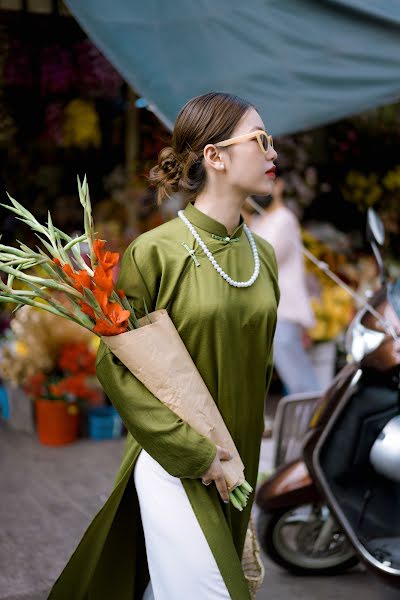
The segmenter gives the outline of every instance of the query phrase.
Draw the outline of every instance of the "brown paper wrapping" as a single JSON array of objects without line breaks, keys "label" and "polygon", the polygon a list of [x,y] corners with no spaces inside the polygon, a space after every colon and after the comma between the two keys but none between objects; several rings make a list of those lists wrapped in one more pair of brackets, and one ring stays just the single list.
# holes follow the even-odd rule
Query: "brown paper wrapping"
[{"label": "brown paper wrapping", "polygon": [[200,434],[206,436],[216,444],[231,452],[233,460],[221,462],[229,491],[244,482],[244,466],[228,430],[215,403],[199,373],[166,310],[162,309],[149,314],[151,325],[146,317],[140,319],[140,328],[114,336],[106,336],[101,339],[121,361],[145,386],[149,391]]}]

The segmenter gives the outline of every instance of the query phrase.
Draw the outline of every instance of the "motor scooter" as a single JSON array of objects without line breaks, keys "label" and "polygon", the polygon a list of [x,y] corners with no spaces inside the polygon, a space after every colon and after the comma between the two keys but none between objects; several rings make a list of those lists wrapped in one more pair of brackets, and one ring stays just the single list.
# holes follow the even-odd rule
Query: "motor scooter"
[{"label": "motor scooter", "polygon": [[[389,283],[379,248],[384,243],[384,230],[380,219],[373,211],[369,211],[367,233],[379,266],[382,284],[380,289],[359,309],[347,332],[346,339],[348,363],[337,375],[322,397],[311,395],[301,399],[311,417],[303,431],[298,457],[291,455],[257,491],[256,502],[260,509],[257,526],[261,546],[273,561],[298,574],[335,574],[351,568],[360,559],[377,574],[383,575],[390,583],[400,587],[400,404],[399,397],[400,361],[400,281]],[[281,418],[280,431],[286,421]],[[293,419],[293,411],[285,411]]]}]

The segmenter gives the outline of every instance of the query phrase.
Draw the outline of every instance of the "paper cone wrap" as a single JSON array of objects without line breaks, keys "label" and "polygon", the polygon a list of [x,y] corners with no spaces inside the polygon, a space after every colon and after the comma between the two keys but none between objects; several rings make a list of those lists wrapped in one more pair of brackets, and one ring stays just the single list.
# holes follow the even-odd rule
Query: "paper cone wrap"
[{"label": "paper cone wrap", "polygon": [[140,319],[140,328],[114,336],[105,336],[101,338],[112,352],[151,393],[200,434],[232,453],[234,459],[221,462],[229,491],[244,482],[244,466],[229,432],[211,395],[166,310],[162,309],[149,314],[151,325],[146,317]]}]

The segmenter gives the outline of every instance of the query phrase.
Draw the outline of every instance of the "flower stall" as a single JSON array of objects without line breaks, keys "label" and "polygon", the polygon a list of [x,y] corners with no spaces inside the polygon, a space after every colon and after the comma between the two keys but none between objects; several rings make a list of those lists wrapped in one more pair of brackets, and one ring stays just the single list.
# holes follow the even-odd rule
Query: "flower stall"
[{"label": "flower stall", "polygon": [[59,445],[75,441],[79,435],[88,435],[90,429],[91,411],[99,407],[110,408],[104,406],[105,400],[104,395],[95,375],[95,360],[98,343],[97,337],[72,322],[63,322],[60,317],[31,306],[26,306],[19,309],[6,332],[0,347],[0,375],[4,384],[2,389],[7,405],[7,414],[2,410],[3,417],[13,428],[29,432],[36,430],[39,440],[46,445]]}]

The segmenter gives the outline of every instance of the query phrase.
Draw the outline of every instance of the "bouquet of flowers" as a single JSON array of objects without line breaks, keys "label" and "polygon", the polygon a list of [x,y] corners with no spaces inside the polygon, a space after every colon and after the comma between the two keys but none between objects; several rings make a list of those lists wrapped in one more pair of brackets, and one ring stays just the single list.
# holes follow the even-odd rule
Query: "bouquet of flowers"
[{"label": "bouquet of flowers", "polygon": [[[252,491],[244,476],[244,467],[233,441],[217,407],[165,309],[149,313],[145,304],[145,317],[138,320],[123,290],[115,290],[112,272],[119,260],[119,254],[105,250],[105,240],[95,239],[88,185],[85,176],[82,185],[78,177],[79,198],[84,210],[84,234],[73,238],[54,226],[49,212],[47,226],[40,224],[32,214],[14,199],[8,196],[12,205],[2,205],[13,212],[34,231],[46,252],[39,246],[34,250],[21,243],[18,248],[0,244],[0,271],[8,276],[6,282],[0,281],[0,301],[15,303],[17,308],[26,305],[34,306],[70,320],[97,334],[111,350],[140,381],[162,402],[199,433],[208,437],[216,444],[221,445],[233,455],[232,460],[221,462],[232,503],[238,510],[243,510]],[[83,242],[89,248],[88,263],[82,256],[80,246]],[[45,276],[30,275],[29,270],[40,265]],[[16,279],[25,283],[28,289],[13,289],[13,283]],[[60,293],[63,298],[62,303],[58,297]]]}]

